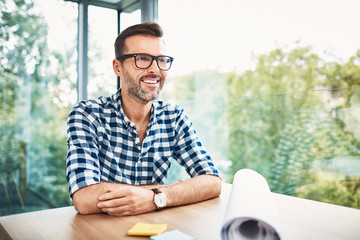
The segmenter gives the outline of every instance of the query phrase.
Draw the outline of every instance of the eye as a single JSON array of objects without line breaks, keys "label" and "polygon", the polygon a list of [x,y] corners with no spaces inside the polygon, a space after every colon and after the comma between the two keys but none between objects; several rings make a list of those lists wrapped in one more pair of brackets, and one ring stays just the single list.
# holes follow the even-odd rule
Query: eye
[{"label": "eye", "polygon": [[151,57],[146,55],[138,55],[136,59],[136,61],[149,62],[151,61]]},{"label": "eye", "polygon": [[161,63],[167,63],[168,62],[167,59],[162,57],[163,58],[158,58],[158,61]]}]

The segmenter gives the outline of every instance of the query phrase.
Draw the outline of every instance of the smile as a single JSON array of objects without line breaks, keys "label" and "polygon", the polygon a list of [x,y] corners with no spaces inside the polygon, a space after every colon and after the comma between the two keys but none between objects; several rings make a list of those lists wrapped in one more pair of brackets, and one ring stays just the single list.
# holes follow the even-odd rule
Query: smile
[{"label": "smile", "polygon": [[159,82],[159,80],[143,80],[144,83],[151,84],[155,84]]}]

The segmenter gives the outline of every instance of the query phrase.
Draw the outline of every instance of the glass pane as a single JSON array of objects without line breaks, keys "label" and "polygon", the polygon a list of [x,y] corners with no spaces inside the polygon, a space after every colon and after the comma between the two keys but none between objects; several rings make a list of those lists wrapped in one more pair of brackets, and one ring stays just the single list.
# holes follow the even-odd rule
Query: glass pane
[{"label": "glass pane", "polygon": [[139,9],[127,14],[126,12],[121,13],[120,18],[120,29],[123,30],[132,25],[141,23],[141,10]]},{"label": "glass pane", "polygon": [[67,150],[65,124],[68,112],[76,100],[76,69],[77,5],[69,2],[51,0],[21,1],[14,1],[6,0],[0,2],[1,13],[0,30],[1,34],[0,39],[0,113],[0,215],[64,206],[70,204],[66,180],[64,175],[66,154]]},{"label": "glass pane", "polygon": [[89,59],[88,86],[88,99],[96,99],[101,96],[107,96],[115,92],[117,88],[117,81],[112,68],[112,61],[115,57],[114,50],[114,44],[117,34],[117,11],[110,9],[93,6],[89,6],[89,42],[88,55]]},{"label": "glass pane", "polygon": [[[112,68],[112,61],[115,57],[114,48],[114,43],[117,36],[117,10],[102,8],[94,6],[89,6],[89,49],[88,54],[89,58],[88,87],[88,99],[96,99],[102,96],[107,96],[117,92],[117,79]],[[140,23],[141,19],[141,10],[137,10],[131,13],[121,13],[120,18],[120,27],[123,29],[134,24]]]},{"label": "glass pane", "polygon": [[[207,1],[191,1],[159,0],[159,23],[163,26],[168,54],[175,58],[162,94],[161,99],[183,106],[204,144],[209,150],[225,181],[231,183],[233,175],[238,169],[252,168],[267,178],[272,191],[356,208],[360,208],[360,134],[359,130],[360,92],[360,32],[354,32],[357,20],[353,1],[299,1],[295,2],[281,1],[236,1],[228,0],[211,4]],[[334,20],[335,13],[342,16]]]},{"label": "glass pane", "polygon": [[[360,87],[343,88],[268,94],[232,96],[233,89],[243,89],[244,80],[241,76],[234,78],[227,74],[210,73],[202,74],[198,73],[192,79],[176,78],[177,83],[182,84],[192,82],[196,85],[206,81],[207,85],[196,89],[194,94],[200,99],[185,99],[171,100],[184,107],[186,112],[193,122],[199,136],[212,155],[216,164],[220,169],[227,182],[232,182],[232,176],[238,169],[249,168],[260,172],[268,181],[272,191],[285,194],[352,207],[359,208],[360,194],[359,188],[360,180]],[[219,87],[219,82],[224,83],[223,87]],[[217,89],[216,93],[212,92],[213,87]],[[360,64],[355,68],[360,70]],[[185,177],[179,174],[178,178]],[[231,84],[225,84],[231,80]]]}]

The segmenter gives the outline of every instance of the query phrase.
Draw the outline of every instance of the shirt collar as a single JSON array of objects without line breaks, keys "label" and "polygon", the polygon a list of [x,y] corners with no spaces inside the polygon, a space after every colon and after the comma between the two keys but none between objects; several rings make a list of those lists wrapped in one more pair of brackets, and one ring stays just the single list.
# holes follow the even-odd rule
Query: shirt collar
[{"label": "shirt collar", "polygon": [[[131,127],[136,128],[135,124],[128,119],[128,118],[124,112],[122,107],[121,100],[121,87],[116,93],[112,95],[112,101],[114,102],[114,106],[115,106],[124,124]],[[158,103],[157,101],[153,101],[152,104],[150,121],[148,127],[148,128],[153,125],[156,121],[155,121],[158,110]]]}]

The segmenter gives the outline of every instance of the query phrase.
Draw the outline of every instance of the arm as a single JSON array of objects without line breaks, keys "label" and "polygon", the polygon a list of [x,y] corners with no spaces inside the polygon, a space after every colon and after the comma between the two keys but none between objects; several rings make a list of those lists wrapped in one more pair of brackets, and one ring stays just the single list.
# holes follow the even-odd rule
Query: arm
[{"label": "arm", "polygon": [[[177,181],[168,185],[154,185],[136,186],[119,183],[103,182],[96,184],[90,185],[86,187],[80,189],[75,192],[72,197],[74,206],[77,211],[81,214],[86,214],[99,213],[103,211],[98,207],[99,201],[100,196],[110,192],[113,192],[117,194],[112,200],[120,201],[121,198],[127,197],[134,202],[131,208],[133,212],[146,211],[147,209],[152,210],[156,209],[156,208],[152,201],[154,196],[152,191],[149,189],[156,188],[163,188],[174,185],[179,183],[181,181]],[[144,204],[143,199],[148,200],[152,200],[146,205],[142,205]],[[120,205],[119,203],[115,203],[118,208]]]},{"label": "arm", "polygon": [[109,215],[122,216],[139,214],[156,210],[156,205],[153,203],[154,193],[149,189],[154,188],[158,188],[165,193],[168,199],[167,206],[170,207],[184,205],[206,200],[212,198],[219,196],[221,192],[221,180],[219,177],[211,175],[200,175],[183,182],[178,182],[169,185],[136,187],[132,186],[115,188],[104,194],[99,197],[99,202],[98,207],[104,212],[108,213]]},{"label": "arm", "polygon": [[[115,183],[103,182],[100,183],[91,185],[80,189],[75,192],[72,196],[73,203],[76,210],[81,214],[101,213],[101,209],[97,207],[99,200],[98,201],[99,196],[103,194],[108,192],[111,186],[114,187]],[[117,184],[119,188],[121,184]]]},{"label": "arm", "polygon": [[[139,186],[134,186],[120,183],[102,182],[101,183],[90,185],[86,187],[80,189],[75,192],[72,197],[73,203],[76,210],[81,214],[88,214],[99,213],[103,211],[98,207],[99,201],[99,197],[107,193],[115,191],[122,194],[122,198],[127,195],[137,195],[137,198],[144,198],[143,194],[148,195],[152,194],[151,188],[161,187],[160,185],[156,185],[142,186],[143,190],[149,189],[146,191],[141,191]],[[117,198],[121,198],[118,195]]]},{"label": "arm", "polygon": [[168,207],[183,205],[198,202],[217,197],[221,194],[221,180],[219,177],[212,175],[201,175],[189,179],[179,184],[174,185],[166,188],[158,188],[165,193],[168,199],[167,204]]}]

